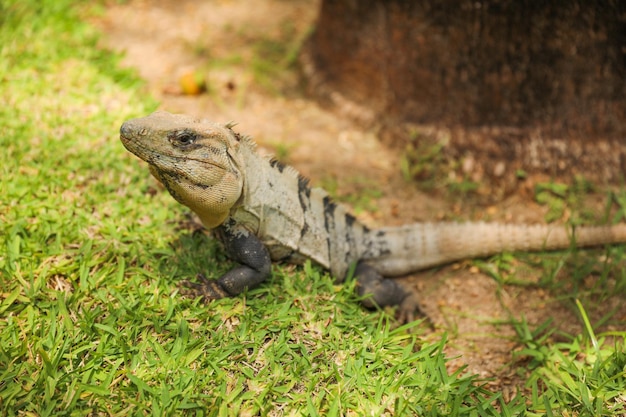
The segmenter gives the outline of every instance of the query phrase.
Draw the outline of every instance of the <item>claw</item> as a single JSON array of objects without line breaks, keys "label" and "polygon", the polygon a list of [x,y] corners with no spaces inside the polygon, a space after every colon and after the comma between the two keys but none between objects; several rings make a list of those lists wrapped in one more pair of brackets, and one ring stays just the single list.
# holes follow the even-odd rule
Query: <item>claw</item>
[{"label": "claw", "polygon": [[202,298],[203,303],[208,303],[212,300],[228,297],[228,294],[222,289],[217,280],[208,279],[201,274],[197,274],[197,282],[192,282],[188,280],[185,280],[180,283],[180,292],[183,296],[195,298]]},{"label": "claw", "polygon": [[408,294],[402,301],[397,308],[396,317],[400,324],[405,324],[416,320],[416,312],[421,311],[416,297],[412,294]]}]

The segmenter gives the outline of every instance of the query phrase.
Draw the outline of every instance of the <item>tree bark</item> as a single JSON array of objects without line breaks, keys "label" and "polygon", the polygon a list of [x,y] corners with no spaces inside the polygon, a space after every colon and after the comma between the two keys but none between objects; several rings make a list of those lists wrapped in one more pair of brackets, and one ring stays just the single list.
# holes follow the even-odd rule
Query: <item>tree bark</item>
[{"label": "tree bark", "polygon": [[[316,28],[304,49],[302,62],[311,90],[319,97],[333,103],[350,116],[368,125],[382,127],[382,137],[402,146],[410,140],[403,125],[428,124],[488,132],[494,127],[524,129],[521,134],[480,137],[474,141],[472,133],[460,138],[452,137],[445,150],[450,156],[460,158],[468,152],[479,152],[486,139],[494,157],[507,163],[527,159],[532,135],[542,137],[531,146],[546,142],[548,147],[539,150],[549,160],[547,174],[554,174],[554,147],[547,138],[578,142],[587,150],[590,144],[601,141],[611,149],[612,166],[608,173],[600,155],[586,167],[592,171],[597,168],[613,180],[622,176],[626,154],[623,141],[626,131],[626,2],[619,0],[561,0],[549,2],[534,0],[323,0]],[[568,163],[556,170],[571,174],[577,159],[568,154]]]}]

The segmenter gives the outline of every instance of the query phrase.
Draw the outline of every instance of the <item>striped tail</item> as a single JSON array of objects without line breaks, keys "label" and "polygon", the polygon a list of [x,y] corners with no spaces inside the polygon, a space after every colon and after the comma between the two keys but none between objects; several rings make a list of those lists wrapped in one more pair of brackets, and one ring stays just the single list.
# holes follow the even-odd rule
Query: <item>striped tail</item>
[{"label": "striped tail", "polygon": [[464,259],[477,258],[488,256],[503,252],[520,251],[535,251],[563,249],[573,246],[580,247],[626,242],[626,224],[619,224],[611,226],[583,226],[574,228],[563,226],[533,225],[522,225],[478,222],[462,223],[445,222],[441,223],[421,223],[397,227],[390,227],[370,231],[367,236],[366,250],[362,258],[384,275],[389,276],[403,275],[419,270]]}]

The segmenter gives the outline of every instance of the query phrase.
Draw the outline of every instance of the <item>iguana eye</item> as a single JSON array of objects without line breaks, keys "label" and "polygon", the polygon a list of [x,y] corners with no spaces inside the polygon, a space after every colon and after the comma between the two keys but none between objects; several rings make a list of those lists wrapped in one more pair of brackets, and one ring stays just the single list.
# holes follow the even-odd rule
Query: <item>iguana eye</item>
[{"label": "iguana eye", "polygon": [[186,131],[178,131],[170,134],[168,138],[173,145],[184,148],[189,146],[193,144],[196,140],[197,136],[194,132]]}]

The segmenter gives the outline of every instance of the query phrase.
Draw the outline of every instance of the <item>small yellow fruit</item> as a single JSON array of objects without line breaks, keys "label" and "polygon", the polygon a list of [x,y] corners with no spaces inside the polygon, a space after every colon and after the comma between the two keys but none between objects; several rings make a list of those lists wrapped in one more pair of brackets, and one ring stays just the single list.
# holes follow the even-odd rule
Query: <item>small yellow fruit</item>
[{"label": "small yellow fruit", "polygon": [[207,88],[206,82],[203,76],[199,72],[195,71],[189,71],[180,76],[179,81],[180,86],[183,94],[188,95],[198,95],[202,93],[206,92]]}]

